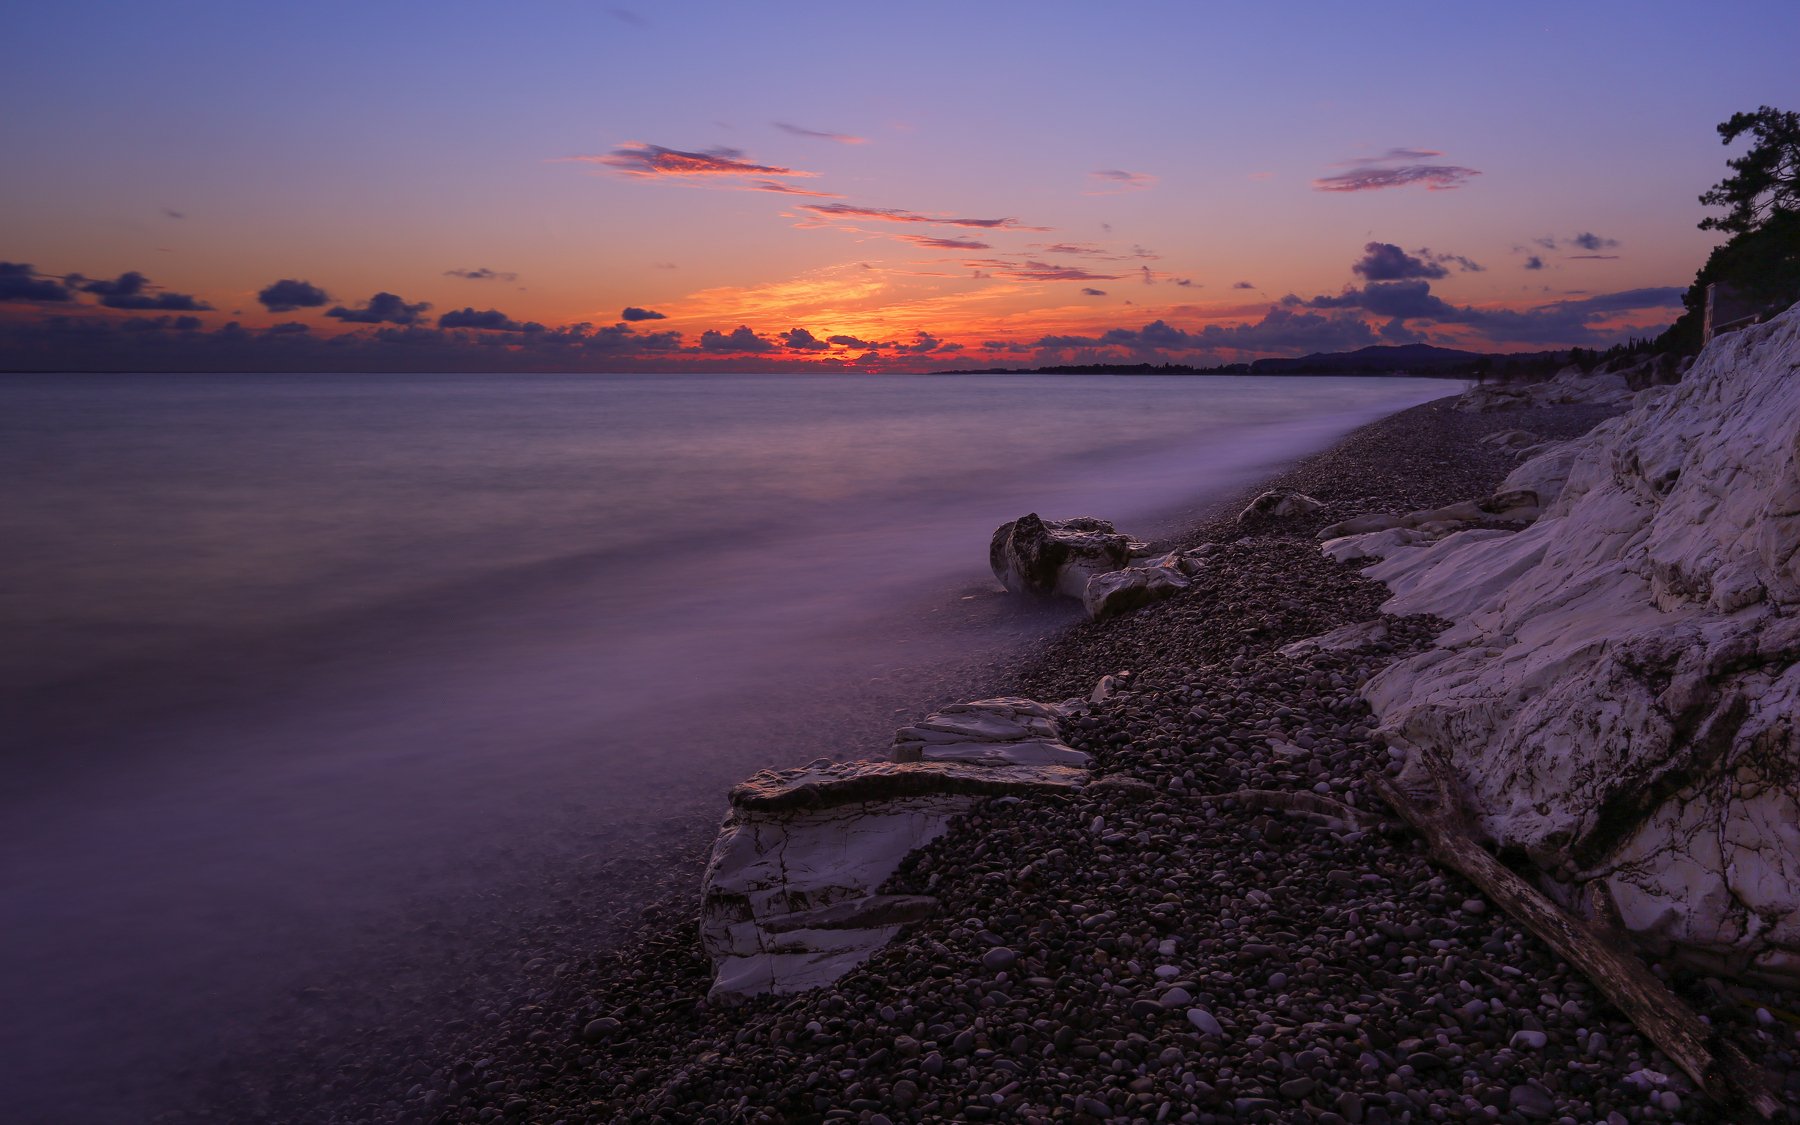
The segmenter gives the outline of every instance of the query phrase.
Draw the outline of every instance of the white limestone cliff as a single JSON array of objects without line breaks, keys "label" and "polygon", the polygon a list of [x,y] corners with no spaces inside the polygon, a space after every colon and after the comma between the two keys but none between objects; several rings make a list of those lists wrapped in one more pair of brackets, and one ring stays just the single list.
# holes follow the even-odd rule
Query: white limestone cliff
[{"label": "white limestone cliff", "polygon": [[1533,490],[1545,506],[1541,519],[1522,531],[1464,530],[1423,545],[1386,544],[1386,559],[1365,571],[1392,588],[1387,614],[1433,614],[1454,622],[1430,650],[1392,665],[1368,683],[1364,693],[1394,743],[1434,749],[1456,768],[1481,827],[1500,845],[1521,849],[1570,892],[1605,888],[1625,925],[1649,944],[1712,970],[1800,982],[1800,553],[1800,309],[1799,305],[1767,323],[1714,341],[1677,386],[1642,392],[1634,409],[1521,465],[1504,488]]}]

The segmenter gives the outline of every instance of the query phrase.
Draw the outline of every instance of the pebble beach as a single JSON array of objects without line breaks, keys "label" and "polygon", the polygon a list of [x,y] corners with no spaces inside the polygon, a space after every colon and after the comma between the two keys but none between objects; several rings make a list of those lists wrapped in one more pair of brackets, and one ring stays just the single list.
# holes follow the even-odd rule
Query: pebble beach
[{"label": "pebble beach", "polygon": [[[215,1110],[168,1120],[813,1122],[1036,1121],[1095,1122],[1732,1121],[1568,967],[1460,878],[1427,862],[1425,845],[1376,798],[1367,779],[1393,763],[1356,691],[1389,660],[1427,645],[1443,624],[1428,618],[1389,619],[1386,638],[1358,650],[1283,656],[1281,646],[1377,616],[1386,589],[1318,552],[1317,528],[1363,512],[1420,510],[1488,494],[1515,462],[1479,438],[1511,428],[1558,440],[1584,432],[1608,411],[1584,405],[1459,414],[1444,399],[1373,423],[1269,482],[1326,502],[1311,515],[1239,524],[1242,496],[1168,546],[1215,545],[1207,567],[1184,594],[1114,620],[1076,625],[963,696],[1085,697],[1108,675],[1115,690],[1072,723],[1065,740],[1095,757],[1097,783],[1066,797],[992,799],[907,860],[886,890],[938,897],[941,908],[831,987],[731,1004],[706,1001],[712,971],[696,935],[707,836],[673,841],[652,902],[608,948],[583,947],[583,934],[617,930],[619,919],[576,920],[524,937],[529,988],[469,1010],[446,998],[397,1059],[383,1040],[269,1057],[266,1074],[231,1091]],[[1653,965],[1692,1006],[1778,1076],[1796,1075],[1794,998]],[[1800,1075],[1781,1088],[1790,1119],[1800,1119]],[[877,744],[844,758],[882,756]]]}]

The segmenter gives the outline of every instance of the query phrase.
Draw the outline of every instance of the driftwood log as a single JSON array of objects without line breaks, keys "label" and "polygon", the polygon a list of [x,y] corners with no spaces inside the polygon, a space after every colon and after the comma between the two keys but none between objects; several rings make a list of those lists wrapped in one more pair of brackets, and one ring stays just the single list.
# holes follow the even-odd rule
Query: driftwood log
[{"label": "driftwood log", "polygon": [[1423,798],[1405,792],[1383,775],[1371,775],[1370,781],[1379,794],[1428,841],[1433,860],[1464,875],[1507,913],[1592,981],[1601,993],[1709,1096],[1725,1104],[1746,1107],[1767,1120],[1781,1108],[1760,1071],[1739,1049],[1708,1026],[1632,953],[1619,930],[1610,931],[1564,911],[1485,849],[1471,832],[1455,781],[1446,763],[1435,754],[1416,747],[1409,751],[1426,767],[1436,793]]}]

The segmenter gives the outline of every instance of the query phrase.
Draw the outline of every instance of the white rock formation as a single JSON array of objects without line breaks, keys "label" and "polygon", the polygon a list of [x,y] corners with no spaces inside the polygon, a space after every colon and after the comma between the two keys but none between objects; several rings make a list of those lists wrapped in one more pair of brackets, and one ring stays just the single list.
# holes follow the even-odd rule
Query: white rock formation
[{"label": "white rock formation", "polygon": [[1482,828],[1503,846],[1519,848],[1570,891],[1597,886],[1609,891],[1628,929],[1711,970],[1800,981],[1800,630],[1800,312],[1799,305],[1775,320],[1714,341],[1677,387],[1648,391],[1642,405],[1520,469],[1511,480],[1554,498],[1536,524],[1516,533],[1464,531],[1423,547],[1399,547],[1366,572],[1390,584],[1389,614],[1435,614],[1454,622],[1432,649],[1388,667],[1364,692],[1395,743],[1433,748],[1457,769]]},{"label": "white rock formation", "polygon": [[918,724],[901,728],[895,732],[894,758],[895,762],[938,761],[988,765],[1065,765],[1085,769],[1091,765],[1091,756],[1061,743],[1058,722],[1067,715],[1067,705],[1044,704],[1033,700],[1007,697],[953,705],[929,716]]},{"label": "white rock formation", "polygon": [[1177,593],[1189,586],[1191,575],[1199,571],[1199,559],[1172,553],[1151,563],[1098,574],[1089,579],[1083,592],[1082,601],[1091,619],[1097,620],[1129,612]]},{"label": "white rock formation", "polygon": [[1591,373],[1583,373],[1579,367],[1570,366],[1564,369],[1548,380],[1534,383],[1503,383],[1478,385],[1457,398],[1452,407],[1463,412],[1484,412],[1558,404],[1592,404],[1621,405],[1631,402],[1634,393],[1625,376],[1602,369]]},{"label": "white rock formation", "polygon": [[[1538,518],[1542,510],[1538,491],[1515,486],[1511,477],[1501,490],[1481,501],[1464,501],[1438,508],[1397,515],[1377,513],[1359,516],[1324,528],[1316,536],[1325,541],[1321,550],[1336,561],[1346,562],[1385,556],[1400,547],[1421,545],[1482,522],[1528,523]],[[1515,473],[1522,481],[1531,474]],[[1560,480],[1553,485],[1560,491]]]},{"label": "white rock formation", "polygon": [[717,973],[710,997],[798,992],[835,981],[891,940],[902,926],[930,915],[936,904],[930,897],[882,895],[878,891],[909,853],[938,836],[982,797],[1067,790],[1086,784],[1088,756],[1061,743],[1057,725],[1066,707],[1009,698],[957,705],[896,733],[896,762],[816,762],[800,769],[762,772],[731,790],[731,810],[722,824],[704,878],[700,937]]}]

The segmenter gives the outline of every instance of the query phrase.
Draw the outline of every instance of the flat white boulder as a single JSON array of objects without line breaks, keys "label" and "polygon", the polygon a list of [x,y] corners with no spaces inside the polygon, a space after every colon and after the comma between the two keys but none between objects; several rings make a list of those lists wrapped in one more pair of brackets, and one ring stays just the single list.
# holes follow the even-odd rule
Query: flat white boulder
[{"label": "flat white boulder", "polygon": [[936,904],[930,897],[883,895],[877,892],[909,853],[945,832],[951,822],[985,796],[1067,791],[1087,783],[1087,770],[1064,764],[979,764],[957,761],[819,763],[798,769],[761,772],[731,790],[731,809],[721,825],[703,881],[701,944],[715,965],[715,981],[708,995],[715,998],[801,991],[835,981],[891,940],[903,925],[928,916]]},{"label": "flat white boulder", "polygon": [[979,765],[1063,765],[1086,769],[1091,765],[1091,756],[1061,742],[1059,721],[1066,716],[1068,707],[1009,697],[954,705],[927,717],[919,723],[898,729],[894,737],[895,762],[960,762]]},{"label": "flat white boulder", "polygon": [[1434,614],[1454,622],[1428,651],[1396,663],[1367,683],[1364,694],[1395,744],[1432,748],[1456,768],[1482,829],[1502,846],[1523,849],[1544,873],[1574,889],[1597,886],[1609,891],[1625,924],[1650,944],[1712,971],[1800,982],[1800,553],[1800,306],[1769,322],[1716,340],[1675,388],[1659,388],[1632,410],[1524,465],[1507,482],[1554,494],[1538,522],[1517,533],[1462,531],[1428,545],[1398,548],[1366,572],[1390,585],[1389,614]]}]

